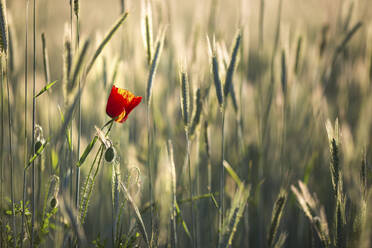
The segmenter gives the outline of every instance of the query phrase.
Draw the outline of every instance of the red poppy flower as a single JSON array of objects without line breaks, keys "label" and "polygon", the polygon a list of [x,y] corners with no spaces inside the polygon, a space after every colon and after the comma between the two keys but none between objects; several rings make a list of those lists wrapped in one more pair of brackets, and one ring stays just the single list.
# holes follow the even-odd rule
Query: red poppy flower
[{"label": "red poppy flower", "polygon": [[117,118],[114,120],[117,122],[123,123],[127,119],[129,114],[141,101],[142,97],[140,96],[136,96],[132,93],[129,91],[124,89],[118,88],[114,85],[113,86],[110,95],[107,102],[106,111],[107,115],[108,115],[113,118]]}]

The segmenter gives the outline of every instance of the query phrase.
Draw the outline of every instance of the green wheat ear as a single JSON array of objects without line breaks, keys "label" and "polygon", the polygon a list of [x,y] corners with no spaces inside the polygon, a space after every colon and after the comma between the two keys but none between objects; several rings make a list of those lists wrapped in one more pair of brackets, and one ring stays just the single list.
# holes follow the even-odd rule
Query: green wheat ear
[{"label": "green wheat ear", "polygon": [[295,74],[298,75],[299,71],[299,67],[301,58],[302,40],[302,36],[299,36],[297,41],[296,56],[294,70]]},{"label": "green wheat ear", "polygon": [[73,0],[73,5],[74,13],[78,19],[79,15],[80,5],[79,0]]},{"label": "green wheat ear", "polygon": [[71,97],[78,89],[77,79],[80,74],[82,70],[83,64],[85,60],[89,45],[89,40],[85,40],[82,47],[80,51],[75,57],[73,65],[71,68],[71,71],[70,76],[67,82],[66,89],[67,94],[67,98]]},{"label": "green wheat ear", "polygon": [[233,49],[232,47],[231,57],[229,65],[227,69],[225,81],[224,90],[224,97],[226,98],[230,92],[231,90],[234,72],[236,68],[238,54],[242,36],[241,34],[241,30],[238,30],[234,40]]},{"label": "green wheat ear", "polygon": [[179,74],[181,86],[181,98],[182,114],[184,122],[185,128],[188,128],[189,124],[189,110],[190,106],[189,93],[189,89],[190,87],[188,78],[187,73],[183,70],[185,69],[181,68]]},{"label": "green wheat ear", "polygon": [[63,93],[65,101],[66,103],[69,95],[68,92],[69,92],[68,87],[70,77],[71,73],[72,61],[72,55],[71,42],[69,39],[68,29],[66,25],[65,29],[64,44],[63,63]]},{"label": "green wheat ear", "polygon": [[219,248],[227,247],[231,247],[234,236],[237,230],[238,225],[242,216],[250,194],[250,185],[247,186],[242,183],[239,187],[232,201],[231,207],[229,211],[227,217],[225,222],[224,220],[224,225],[221,230],[222,234],[221,238],[218,245]]},{"label": "green wheat ear", "polygon": [[287,199],[287,193],[286,191],[282,189],[279,194],[274,204],[274,208],[273,208],[271,221],[270,228],[268,234],[267,240],[268,244],[268,247],[274,247],[274,243],[275,241],[276,235],[284,209]]},{"label": "green wheat ear", "polygon": [[151,104],[150,103],[152,92],[153,84],[153,80],[155,76],[159,62],[160,57],[162,53],[164,42],[165,37],[166,29],[164,26],[159,32],[156,43],[155,44],[155,53],[152,59],[147,83],[146,96],[147,105]]},{"label": "green wheat ear", "polygon": [[207,36],[208,41],[210,60],[211,58],[211,64],[213,77],[213,81],[215,86],[218,102],[221,108],[222,108],[224,102],[222,88],[222,83],[220,78],[219,65],[219,60],[216,49],[215,39],[213,37],[213,43],[211,44],[208,38]]},{"label": "green wheat ear", "polygon": [[193,136],[200,122],[203,105],[202,97],[200,88],[198,88],[196,92],[195,103],[196,109],[194,113],[193,118],[191,122],[190,131],[190,136]]},{"label": "green wheat ear", "polygon": [[152,58],[153,42],[152,21],[152,14],[151,5],[149,0],[143,0],[142,3],[143,7],[142,8],[142,15],[141,19],[142,23],[141,26],[142,32],[142,36],[144,43],[147,55],[147,61],[148,65],[151,65]]},{"label": "green wheat ear", "polygon": [[0,5],[0,52],[3,53],[7,54],[8,44],[8,35],[7,26],[6,11],[6,7],[5,0],[1,0]]}]

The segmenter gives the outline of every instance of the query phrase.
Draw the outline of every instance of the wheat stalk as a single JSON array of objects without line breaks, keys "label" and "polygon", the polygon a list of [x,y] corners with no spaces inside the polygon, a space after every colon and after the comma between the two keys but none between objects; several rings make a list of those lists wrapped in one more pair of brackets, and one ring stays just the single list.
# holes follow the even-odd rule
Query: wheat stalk
[{"label": "wheat stalk", "polygon": [[172,140],[168,140],[167,145],[168,156],[169,162],[169,166],[171,177],[171,188],[172,198],[171,219],[171,247],[174,247],[173,248],[177,246],[177,235],[176,216],[176,211],[177,213],[176,206],[177,202],[176,195],[176,172],[174,160],[173,149],[173,145],[171,141]]}]

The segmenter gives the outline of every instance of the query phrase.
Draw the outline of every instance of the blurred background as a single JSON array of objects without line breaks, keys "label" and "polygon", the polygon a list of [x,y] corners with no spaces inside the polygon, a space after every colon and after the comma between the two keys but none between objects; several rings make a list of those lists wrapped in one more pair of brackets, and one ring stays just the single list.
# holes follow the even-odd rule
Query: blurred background
[{"label": "blurred background", "polygon": [[[333,124],[338,117],[340,132],[340,165],[346,199],[346,243],[348,247],[371,247],[372,218],[371,211],[366,211],[366,221],[357,244],[353,235],[362,195],[360,174],[362,158],[366,157],[368,186],[372,179],[371,169],[372,113],[372,8],[369,0],[302,1],[286,0],[262,0],[150,1],[154,45],[161,28],[166,27],[164,46],[153,83],[150,118],[153,141],[151,154],[155,208],[152,229],[150,223],[148,161],[148,128],[146,120],[146,90],[149,71],[144,35],[143,18],[146,13],[144,1],[116,0],[80,0],[79,29],[80,43],[89,38],[90,44],[87,57],[91,57],[103,38],[124,10],[129,12],[128,17],[104,49],[87,78],[82,97],[82,129],[81,152],[96,134],[95,126],[102,127],[109,119],[105,112],[107,99],[113,84],[145,98],[124,124],[115,123],[109,136],[117,150],[122,180],[126,183],[139,209],[150,237],[153,229],[156,247],[171,246],[171,229],[168,216],[171,203],[169,190],[170,180],[167,141],[173,142],[177,183],[176,193],[183,220],[192,230],[186,157],[187,144],[181,109],[181,90],[179,72],[182,65],[187,73],[190,85],[190,117],[197,111],[196,92],[200,88],[202,107],[200,120],[190,141],[191,171],[194,197],[212,193],[218,198],[220,180],[219,169],[221,162],[221,116],[214,85],[208,41],[215,40],[219,59],[221,80],[225,77],[238,28],[242,36],[233,81],[232,93],[225,100],[225,158],[242,181],[252,189],[232,242],[232,247],[266,247],[272,217],[273,205],[282,187],[288,192],[287,200],[277,232],[286,234],[285,247],[317,247],[313,228],[290,189],[301,180],[319,200],[320,205],[324,206],[330,232],[333,238],[334,204],[330,166],[331,157],[326,127],[327,119]],[[69,1],[38,0],[36,4],[36,92],[45,86],[41,33],[45,34],[50,66],[50,81],[59,80],[47,93],[37,98],[36,121],[43,129],[45,138],[52,138],[62,126],[59,107],[64,113],[69,110],[63,90],[64,40],[71,34]],[[24,134],[25,76],[28,78],[28,143],[31,139],[32,99],[32,2],[30,2],[28,30],[28,61],[25,61],[26,1],[6,1],[10,37],[9,74],[15,184],[15,200],[18,204],[22,199],[22,179],[24,164]],[[85,222],[83,226],[90,245],[95,239],[111,247],[112,223],[112,165],[105,162],[98,172]],[[218,210],[209,196],[195,200],[195,239],[198,247],[216,247],[218,242]],[[55,144],[48,145],[39,162],[37,186],[44,195],[48,190],[47,183],[51,175],[60,173],[61,168],[73,168],[76,163],[77,123],[74,117],[72,125],[73,160],[62,159]],[[120,232],[130,238],[136,228],[136,217],[128,202],[122,196]],[[48,235],[43,246],[64,244],[65,230],[71,230],[71,226],[56,218],[55,227]],[[4,135],[3,208],[10,196],[10,171],[6,163],[9,152],[9,134],[7,130]],[[227,172],[224,177],[226,209],[230,208],[237,193],[237,184]],[[180,221],[177,221],[178,247],[190,247],[192,243]],[[87,177],[94,155],[90,154],[81,170],[81,186]],[[76,41],[76,19],[73,15],[72,48],[74,54]],[[63,175],[71,179],[75,188],[75,174]],[[40,215],[43,203],[41,199],[37,211]],[[28,62],[28,74],[25,74],[25,62]],[[137,243],[140,247],[145,243],[138,238]],[[371,201],[370,193],[366,201],[368,207]],[[30,178],[26,196],[30,195]],[[5,104],[4,121],[8,120]]]}]

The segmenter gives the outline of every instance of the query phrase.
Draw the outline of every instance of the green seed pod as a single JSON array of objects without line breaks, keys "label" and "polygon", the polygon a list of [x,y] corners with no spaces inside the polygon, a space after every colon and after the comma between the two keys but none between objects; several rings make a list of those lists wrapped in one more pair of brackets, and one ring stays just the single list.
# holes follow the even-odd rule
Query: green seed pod
[{"label": "green seed pod", "polygon": [[50,202],[50,206],[52,209],[56,207],[58,203],[58,200],[54,197],[53,197]]},{"label": "green seed pod", "polygon": [[36,154],[37,152],[41,147],[43,144],[41,141],[36,141],[35,146],[34,144],[35,152]]},{"label": "green seed pod", "polygon": [[109,147],[105,152],[105,160],[110,163],[114,160],[116,156],[116,152],[114,148],[115,147]]}]

